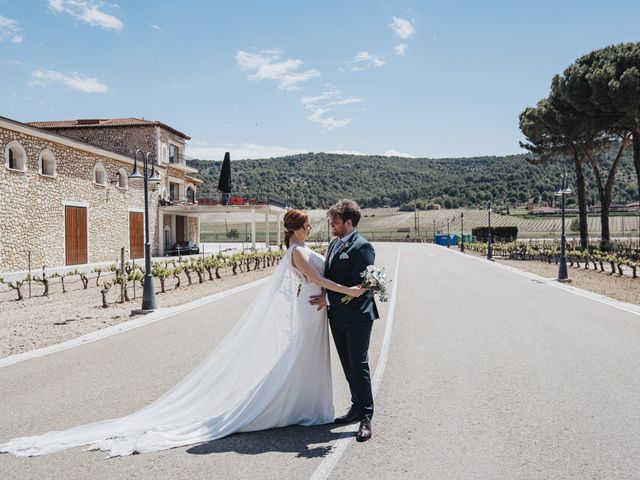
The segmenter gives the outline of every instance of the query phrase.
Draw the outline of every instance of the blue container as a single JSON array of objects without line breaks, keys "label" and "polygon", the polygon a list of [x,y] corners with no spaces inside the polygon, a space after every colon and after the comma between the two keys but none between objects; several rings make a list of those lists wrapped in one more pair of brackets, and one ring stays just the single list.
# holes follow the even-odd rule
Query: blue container
[{"label": "blue container", "polygon": [[453,246],[458,244],[459,237],[455,234],[451,234],[448,236],[445,234],[436,234],[435,239],[435,243],[438,245],[445,246],[449,245]]}]

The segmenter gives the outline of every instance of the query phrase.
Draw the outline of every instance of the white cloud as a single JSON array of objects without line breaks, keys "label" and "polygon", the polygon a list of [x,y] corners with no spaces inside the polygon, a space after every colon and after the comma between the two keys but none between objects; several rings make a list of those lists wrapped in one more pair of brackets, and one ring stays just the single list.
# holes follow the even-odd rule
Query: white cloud
[{"label": "white cloud", "polygon": [[153,29],[157,31],[161,31],[161,29],[158,25],[154,24],[152,24],[149,26]]},{"label": "white cloud", "polygon": [[399,152],[395,150],[391,149],[387,150],[383,153],[383,156],[394,157],[415,158],[415,157],[407,153]]},{"label": "white cloud", "polygon": [[282,59],[282,52],[279,50],[266,50],[258,53],[254,53],[238,50],[235,57],[237,62],[241,69],[255,72],[248,79],[257,81],[268,80],[273,80],[279,82],[279,88],[286,90],[297,90],[299,83],[305,82],[312,78],[320,76],[320,72],[314,69],[310,69],[305,71],[299,71],[300,66],[305,62],[298,59]]},{"label": "white cloud", "polygon": [[406,49],[407,45],[405,44],[398,44],[400,45],[396,45],[395,50],[396,55],[401,56],[405,56],[406,54]]},{"label": "white cloud", "polygon": [[403,39],[407,39],[414,35],[416,31],[415,28],[408,20],[396,17],[393,17],[392,23],[390,25],[395,34],[399,37]]},{"label": "white cloud", "polygon": [[312,105],[324,100],[328,100],[329,99],[334,98],[339,95],[339,92],[335,90],[332,90],[316,96],[309,96],[301,97],[300,101],[303,105],[307,105],[311,104]]},{"label": "white cloud", "polygon": [[307,118],[311,122],[319,124],[324,128],[328,130],[331,130],[344,127],[351,123],[352,119],[338,119],[328,114],[331,109],[320,107],[311,108],[312,112]]},{"label": "white cloud", "polygon": [[290,147],[269,146],[250,143],[244,143],[240,144],[231,144],[216,146],[186,147],[186,152],[190,157],[195,158],[213,160],[223,160],[225,152],[230,152],[230,157],[234,160],[257,158],[265,158],[278,157],[303,153],[307,153],[308,150],[289,148]]},{"label": "white cloud", "polygon": [[344,99],[330,102],[326,105],[331,106],[347,105],[351,104],[363,102],[364,100],[363,98],[355,97],[350,97]]},{"label": "white cloud", "polygon": [[334,150],[326,153],[330,153],[335,154],[354,155],[365,156],[369,154],[367,154],[359,151],[345,150]]},{"label": "white cloud", "polygon": [[351,123],[352,119],[340,119],[328,114],[332,111],[332,107],[357,103],[364,101],[364,99],[357,97],[342,98],[341,92],[335,88],[316,96],[306,96],[300,98],[300,102],[311,112],[306,118],[310,121],[320,125],[327,130],[331,130],[344,127]]},{"label": "white cloud", "polygon": [[38,69],[32,72],[33,81],[29,83],[33,86],[47,86],[53,83],[61,84],[69,88],[87,93],[108,93],[108,86],[104,83],[95,78],[88,77],[82,74],[74,72],[67,74],[53,70],[43,69]]},{"label": "white cloud", "polygon": [[91,0],[48,0],[49,7],[55,13],[66,13],[72,16],[76,19],[92,26],[97,26],[106,29],[112,29],[118,31],[123,30],[123,23],[116,17],[101,10],[102,4]]},{"label": "white cloud", "polygon": [[0,42],[3,42],[8,39],[11,43],[18,44],[22,42],[24,38],[21,34],[21,29],[17,21],[0,15]]},{"label": "white cloud", "polygon": [[351,71],[362,71],[366,68],[363,67],[370,67],[379,68],[385,65],[385,61],[381,58],[379,56],[373,55],[366,51],[363,51],[358,53],[352,63]]}]

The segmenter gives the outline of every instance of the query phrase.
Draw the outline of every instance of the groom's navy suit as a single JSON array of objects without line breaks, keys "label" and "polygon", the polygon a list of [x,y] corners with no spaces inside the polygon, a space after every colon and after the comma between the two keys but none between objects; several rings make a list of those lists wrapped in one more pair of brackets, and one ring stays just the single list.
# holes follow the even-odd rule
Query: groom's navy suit
[{"label": "groom's navy suit", "polygon": [[[345,304],[340,301],[344,294],[328,291],[330,326],[340,360],[350,388],[352,404],[363,420],[370,421],[373,415],[373,400],[370,371],[368,363],[368,350],[373,321],[379,317],[373,293],[369,291]],[[353,286],[361,284],[363,280],[359,274],[375,263],[375,251],[369,242],[356,232],[343,243],[331,257],[337,238],[330,243],[325,262],[325,277],[345,286]]]}]

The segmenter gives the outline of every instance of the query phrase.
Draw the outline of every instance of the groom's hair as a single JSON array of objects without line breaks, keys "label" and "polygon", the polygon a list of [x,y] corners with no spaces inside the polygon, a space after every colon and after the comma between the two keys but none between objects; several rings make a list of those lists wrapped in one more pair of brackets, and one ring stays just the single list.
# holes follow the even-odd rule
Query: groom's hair
[{"label": "groom's hair", "polygon": [[348,199],[343,199],[328,209],[327,216],[330,218],[337,216],[341,218],[343,222],[351,220],[354,228],[357,227],[361,217],[361,213],[359,205],[355,201]]}]

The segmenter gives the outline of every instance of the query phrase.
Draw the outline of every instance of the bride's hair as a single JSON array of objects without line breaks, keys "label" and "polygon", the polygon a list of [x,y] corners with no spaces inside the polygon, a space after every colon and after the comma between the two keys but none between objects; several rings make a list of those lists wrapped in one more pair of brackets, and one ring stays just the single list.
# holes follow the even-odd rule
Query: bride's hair
[{"label": "bride's hair", "polygon": [[290,209],[284,216],[285,240],[285,244],[288,248],[290,244],[291,237],[296,230],[303,228],[305,223],[309,220],[309,216],[305,211],[294,209]]}]

